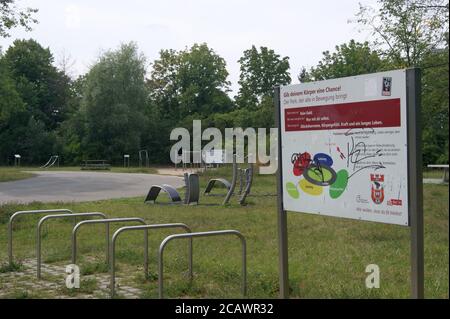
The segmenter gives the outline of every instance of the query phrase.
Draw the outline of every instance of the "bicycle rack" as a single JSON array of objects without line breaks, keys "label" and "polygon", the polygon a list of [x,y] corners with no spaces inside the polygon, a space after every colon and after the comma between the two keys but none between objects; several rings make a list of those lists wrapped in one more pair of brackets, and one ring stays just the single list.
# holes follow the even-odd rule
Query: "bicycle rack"
[{"label": "bicycle rack", "polygon": [[46,213],[62,213],[73,214],[72,210],[66,209],[53,209],[49,210],[39,210],[19,211],[15,212],[10,218],[8,224],[8,252],[9,264],[12,265],[13,261],[13,232],[12,227],[14,219],[21,215],[41,214]]},{"label": "bicycle rack", "polygon": [[41,280],[41,228],[45,221],[49,220],[50,219],[56,219],[70,217],[81,217],[98,216],[107,219],[107,217],[105,214],[98,212],[90,212],[88,213],[84,213],[68,214],[64,214],[48,215],[40,219],[38,223],[37,230],[37,244],[36,248],[37,262],[37,278]]},{"label": "bicycle rack", "polygon": [[[128,226],[120,228],[116,231],[112,237],[112,241],[110,257],[110,274],[111,280],[110,284],[111,298],[113,298],[115,294],[115,250],[116,242],[118,237],[122,232],[134,230],[144,230],[144,234],[147,239],[148,237],[148,230],[151,229],[177,228],[184,228],[188,233],[192,233],[190,228],[186,225],[181,223],[173,223],[171,224],[154,224],[150,225]],[[191,281],[193,276],[192,269],[192,259],[193,253],[192,238],[189,242],[189,277]],[[146,252],[145,255],[144,267],[145,277],[148,278],[148,252]]]},{"label": "bicycle rack", "polygon": [[[106,263],[109,264],[110,240],[110,223],[125,222],[138,222],[146,226],[144,219],[135,217],[129,218],[115,218],[107,219],[89,220],[85,220],[80,222],[75,225],[72,231],[72,264],[76,264],[77,252],[77,233],[81,226],[87,224],[105,224],[106,228]],[[148,241],[146,236],[145,241],[145,246],[148,247]]]},{"label": "bicycle rack", "polygon": [[206,237],[226,235],[235,235],[241,240],[242,248],[242,293],[245,298],[247,291],[247,282],[246,265],[246,241],[244,236],[239,232],[235,230],[222,230],[220,231],[213,231],[182,234],[171,235],[167,237],[161,242],[159,250],[158,259],[158,284],[159,298],[163,300],[163,253],[166,246],[171,240],[183,238],[189,238],[192,240],[193,237]]}]

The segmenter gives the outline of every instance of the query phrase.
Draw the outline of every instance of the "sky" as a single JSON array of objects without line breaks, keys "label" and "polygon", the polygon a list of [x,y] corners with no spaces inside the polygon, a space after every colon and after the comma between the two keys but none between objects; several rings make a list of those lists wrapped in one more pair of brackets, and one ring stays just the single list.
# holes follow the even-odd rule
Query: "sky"
[{"label": "sky", "polygon": [[64,56],[73,62],[70,70],[71,77],[86,73],[102,52],[116,48],[122,43],[134,41],[147,58],[150,71],[150,63],[157,58],[161,49],[173,49],[180,50],[191,46],[195,43],[205,43],[226,60],[233,96],[238,92],[239,68],[238,59],[243,55],[243,51],[253,46],[267,46],[281,56],[289,56],[293,83],[298,83],[297,77],[302,66],[308,67],[315,66],[322,57],[322,52],[326,50],[332,51],[337,44],[341,44],[353,39],[360,41],[367,41],[371,39],[367,32],[360,32],[360,27],[354,23],[350,23],[359,7],[358,2],[375,6],[376,0],[181,0],[120,0],[16,0],[19,7],[30,7],[40,9],[36,16],[40,23],[33,26],[33,31],[27,32],[20,28],[11,30],[11,38],[0,38],[0,45],[4,52],[15,39],[32,38],[36,40],[42,45],[50,48],[58,65]]}]

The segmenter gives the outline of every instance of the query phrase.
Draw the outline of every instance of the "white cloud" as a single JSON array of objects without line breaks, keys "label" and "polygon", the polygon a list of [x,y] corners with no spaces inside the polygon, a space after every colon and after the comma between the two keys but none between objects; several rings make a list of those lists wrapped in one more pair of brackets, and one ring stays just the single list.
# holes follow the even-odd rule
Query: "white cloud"
[{"label": "white cloud", "polygon": [[79,29],[81,25],[81,21],[80,10],[78,6],[71,4],[72,5],[68,5],[65,9],[65,24],[68,29]]},{"label": "white cloud", "polygon": [[[358,33],[353,25],[347,23],[348,19],[353,18],[360,0],[342,0],[338,1],[322,0],[309,1],[287,0],[167,0],[163,1],[149,0],[23,0],[20,5],[39,8],[38,18],[39,24],[35,26],[33,32],[27,33],[20,29],[12,30],[12,38],[0,39],[0,45],[5,50],[15,38],[33,38],[56,53],[65,49],[77,62],[74,73],[83,74],[102,51],[116,48],[122,42],[135,41],[151,62],[158,57],[159,50],[172,48],[179,50],[198,42],[205,42],[226,60],[234,95],[238,91],[239,67],[237,61],[244,51],[253,45],[269,47],[282,56],[290,56],[292,80],[297,83],[296,77],[302,66],[310,67],[318,63],[324,50],[333,50],[335,46],[353,39],[363,41],[368,39],[366,35]],[[362,0],[367,3],[374,4],[376,0]]]}]

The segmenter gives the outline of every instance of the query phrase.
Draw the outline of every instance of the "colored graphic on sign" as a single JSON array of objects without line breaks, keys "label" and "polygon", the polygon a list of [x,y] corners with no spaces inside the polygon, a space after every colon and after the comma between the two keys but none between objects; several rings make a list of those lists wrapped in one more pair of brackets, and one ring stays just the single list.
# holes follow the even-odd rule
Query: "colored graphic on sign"
[{"label": "colored graphic on sign", "polygon": [[[301,177],[299,184],[301,190],[308,194],[315,196],[321,195],[323,191],[322,187],[332,186],[335,191],[330,191],[330,198],[337,199],[344,192],[347,185],[348,174],[346,170],[341,170],[339,176],[332,167],[333,163],[333,159],[328,155],[324,153],[315,154],[312,161],[311,156],[307,151],[302,153],[294,153],[291,157],[293,165],[293,171],[295,176]],[[288,184],[291,186],[292,182]]]}]

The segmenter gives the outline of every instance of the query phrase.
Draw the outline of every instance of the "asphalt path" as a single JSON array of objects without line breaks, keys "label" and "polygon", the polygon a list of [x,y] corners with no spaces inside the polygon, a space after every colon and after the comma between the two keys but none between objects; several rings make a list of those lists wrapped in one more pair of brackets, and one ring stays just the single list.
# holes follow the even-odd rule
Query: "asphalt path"
[{"label": "asphalt path", "polygon": [[129,197],[145,196],[152,185],[168,184],[178,188],[184,185],[183,178],[175,176],[169,176],[150,174],[110,173],[106,172],[94,172],[82,171],[78,172],[70,171],[33,171],[34,177],[22,180],[0,183],[0,204],[11,203],[28,203],[36,201],[41,202],[77,202]]}]

